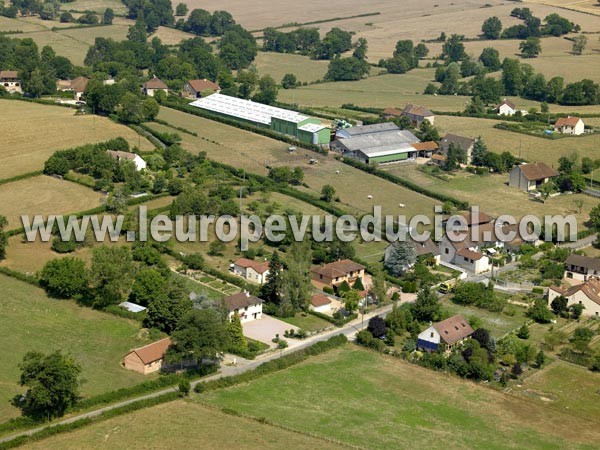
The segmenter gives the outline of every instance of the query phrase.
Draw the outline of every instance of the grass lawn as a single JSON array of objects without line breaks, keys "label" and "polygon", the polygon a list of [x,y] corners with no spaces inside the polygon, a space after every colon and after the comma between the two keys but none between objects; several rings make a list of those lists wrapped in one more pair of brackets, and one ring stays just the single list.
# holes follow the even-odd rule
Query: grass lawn
[{"label": "grass lawn", "polygon": [[[574,215],[581,229],[585,228],[585,224],[589,219],[589,212],[598,202],[585,194],[563,195],[547,199],[545,203],[535,199],[531,199],[524,191],[507,186],[509,174],[492,174],[484,176],[480,176],[464,171],[459,171],[451,175],[445,175],[449,181],[422,172],[414,165],[397,165],[382,168],[396,175],[410,180],[433,191],[449,195],[467,201],[470,205],[479,207],[483,211],[496,217],[506,214],[511,215],[518,219],[527,214],[532,214],[542,219],[546,215]],[[575,202],[582,199],[583,205],[580,214]]]},{"label": "grass lawn", "polygon": [[100,422],[69,433],[65,433],[22,447],[28,449],[61,450],[105,449],[105,450],[136,448],[143,442],[143,447],[156,449],[205,447],[217,450],[225,450],[242,447],[249,450],[281,449],[284,444],[291,448],[303,450],[344,448],[320,439],[285,430],[271,425],[262,424],[250,419],[228,415],[214,409],[188,401],[178,400]]},{"label": "grass lawn", "polygon": [[19,415],[19,411],[8,403],[9,399],[24,390],[18,386],[19,372],[18,365],[27,351],[49,352],[57,350],[72,354],[76,361],[83,367],[82,377],[86,380],[81,389],[82,396],[91,396],[140,383],[146,378],[142,375],[124,369],[120,365],[123,355],[132,348],[146,344],[146,337],[136,322],[120,318],[77,305],[71,301],[49,299],[42,290],[0,274],[0,289],[2,300],[0,304],[0,328],[2,332],[2,344],[0,348],[0,417],[4,420]]},{"label": "grass lawn", "polygon": [[311,314],[301,313],[297,313],[294,317],[278,318],[281,320],[306,331],[312,332],[321,330],[328,327],[333,326],[329,322],[325,320],[315,316]]},{"label": "grass lawn", "polygon": [[521,326],[526,321],[524,308],[515,306],[514,309],[516,313],[513,317],[503,313],[492,312],[472,306],[465,306],[456,304],[446,298],[441,301],[444,308],[449,311],[452,315],[457,314],[461,314],[468,320],[472,317],[480,318],[481,326],[489,331],[494,338],[499,339],[507,333]]},{"label": "grass lawn", "polygon": [[270,420],[275,423],[333,438],[361,448],[475,448],[488,449],[515,448],[579,448],[585,443],[589,449],[600,438],[598,428],[573,417],[539,405],[508,396],[483,386],[408,364],[402,361],[348,345],[344,348],[333,350],[286,370],[267,375],[244,385],[203,394],[198,400]]},{"label": "grass lawn", "polygon": [[557,359],[551,364],[527,378],[523,382],[521,387],[515,387],[514,392],[524,397],[532,399],[537,403],[551,407],[585,419],[594,419],[597,423],[600,412],[600,403],[597,398],[600,385],[600,374],[592,372],[586,368],[565,362]]},{"label": "grass lawn", "polygon": [[294,74],[299,82],[310,82],[323,79],[328,68],[328,61],[310,59],[308,56],[269,52],[259,52],[254,63],[260,75],[270,75],[279,85],[285,74],[290,73]]},{"label": "grass lawn", "polygon": [[[11,100],[0,100],[0,120],[4,125],[4,129],[11,132],[0,134],[0,179],[9,178],[20,174],[43,169],[44,163],[55,151],[81,145],[85,143],[93,143],[103,141],[121,136],[127,140],[131,146],[137,146],[140,141],[142,150],[147,151],[152,150],[154,146],[145,139],[139,140],[137,133],[127,127],[115,123],[107,118],[88,115],[75,117],[73,109],[43,105]],[[35,122],[35,129],[30,125]]]},{"label": "grass lawn", "polygon": [[100,193],[78,184],[43,175],[0,185],[0,213],[8,219],[8,229],[20,228],[22,224],[20,216],[24,214],[30,216],[31,220],[33,215],[40,214],[44,216],[51,214],[55,215],[79,212],[100,206],[104,196]]}]

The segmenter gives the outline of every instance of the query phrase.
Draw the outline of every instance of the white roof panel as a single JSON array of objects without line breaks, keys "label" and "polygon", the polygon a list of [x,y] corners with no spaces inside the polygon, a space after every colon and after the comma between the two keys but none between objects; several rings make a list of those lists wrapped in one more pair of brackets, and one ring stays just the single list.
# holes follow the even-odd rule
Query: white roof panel
[{"label": "white roof panel", "polygon": [[297,112],[267,105],[249,100],[241,99],[217,93],[208,96],[190,103],[191,106],[253,122],[269,125],[273,117],[291,122],[298,123],[309,118]]},{"label": "white roof panel", "polygon": [[314,133],[326,128],[328,128],[326,126],[317,124],[313,124],[309,123],[299,127],[297,128],[300,130],[309,132]]}]

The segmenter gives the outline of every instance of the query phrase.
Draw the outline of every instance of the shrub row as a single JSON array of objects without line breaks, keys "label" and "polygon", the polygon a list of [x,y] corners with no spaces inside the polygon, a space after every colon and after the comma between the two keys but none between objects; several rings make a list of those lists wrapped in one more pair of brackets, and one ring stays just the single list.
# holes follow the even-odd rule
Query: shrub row
[{"label": "shrub row", "polygon": [[161,119],[155,118],[153,121],[157,123],[187,134],[189,134],[197,137],[198,135],[197,133],[189,130],[183,127],[176,126],[166,121]]},{"label": "shrub row", "polygon": [[181,137],[179,134],[175,133],[160,132],[144,124],[139,124],[138,127],[143,130],[147,133],[151,135],[162,143],[161,148],[163,145],[170,146],[181,142]]},{"label": "shrub row", "polygon": [[[157,148],[164,148],[166,144],[162,142],[162,140],[154,135],[153,133],[147,130],[140,125],[128,124],[130,125],[126,125],[137,133],[141,134]],[[115,120],[117,123],[122,123],[117,121],[112,116],[111,119]]]},{"label": "shrub row", "polygon": [[198,108],[193,107],[186,104],[182,104],[180,101],[169,98],[166,105],[171,108],[187,113],[215,121],[238,128],[243,130],[248,131],[281,141],[286,143],[322,154],[327,154],[328,150],[324,149],[317,145],[312,144],[302,143],[291,137],[278,133],[267,128],[258,127],[248,123],[243,122],[230,118],[210,113]]},{"label": "shrub row", "polygon": [[348,158],[343,158],[342,161],[346,164],[396,184],[400,185],[418,193],[443,202],[452,202],[458,209],[465,210],[469,208],[468,202],[462,201],[450,196],[432,191],[408,180],[399,177],[390,173],[378,169],[374,166],[365,164],[359,161]]},{"label": "shrub row", "polygon": [[258,378],[266,374],[282,370],[304,361],[310,356],[318,355],[334,348],[340,347],[348,342],[345,335],[341,334],[333,336],[327,340],[318,342],[309,347],[261,364],[254,370],[240,374],[202,383],[198,386],[203,386],[196,391],[213,390],[230,387],[238,384],[248,382]]},{"label": "shrub row", "polygon": [[10,178],[2,179],[0,181],[0,185],[2,185],[26,179],[31,178],[38,176],[43,175],[43,171],[41,170],[18,175]]},{"label": "shrub row", "polygon": [[13,270],[6,267],[0,266],[0,273],[5,274],[3,275],[9,276],[37,287],[40,287],[39,281],[37,277]]}]

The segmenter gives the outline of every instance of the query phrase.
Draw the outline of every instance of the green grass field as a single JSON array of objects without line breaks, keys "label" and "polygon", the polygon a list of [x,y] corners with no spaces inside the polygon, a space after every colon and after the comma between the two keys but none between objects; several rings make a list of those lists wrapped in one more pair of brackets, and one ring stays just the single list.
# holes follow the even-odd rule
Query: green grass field
[{"label": "green grass field", "polygon": [[187,401],[180,400],[103,421],[69,433],[65,433],[21,447],[25,449],[65,450],[106,449],[106,450],[140,448],[164,449],[185,448],[210,448],[216,450],[228,450],[234,448],[243,448],[249,450],[257,450],[280,449],[284,446],[300,450],[324,449],[324,450],[345,448],[326,441],[248,419],[225,414],[215,409]]},{"label": "green grass field", "polygon": [[597,415],[589,418],[594,423],[585,423],[577,418],[536,404],[511,397],[483,386],[411,365],[398,360],[348,345],[344,348],[334,350],[286,370],[265,376],[255,381],[228,389],[215,391],[199,396],[198,400],[266,419],[302,431],[308,431],[336,439],[361,448],[443,448],[447,449],[562,448],[592,448],[599,438]]},{"label": "green grass field", "polygon": [[594,419],[597,423],[600,413],[600,404],[597,400],[598,390],[600,386],[600,375],[592,372],[585,368],[556,359],[554,363],[526,378],[520,387],[515,387],[515,393],[543,405],[548,405],[553,408],[584,419]]},{"label": "green grass field", "polygon": [[313,315],[304,313],[298,313],[293,317],[283,318],[279,319],[281,320],[306,331],[312,332],[321,330],[333,326],[329,322]]},{"label": "green grass field", "polygon": [[24,390],[18,386],[19,372],[18,365],[27,351],[51,352],[58,349],[71,354],[83,367],[82,377],[86,380],[80,392],[85,396],[95,395],[136,384],[143,381],[145,377],[137,373],[125,370],[120,364],[123,356],[132,348],[146,344],[145,336],[137,323],[93,310],[89,308],[77,306],[74,302],[49,299],[42,290],[0,274],[0,289],[2,300],[0,304],[0,328],[2,332],[2,345],[0,349],[0,416],[3,421],[19,415],[19,411],[8,403],[9,399]]}]

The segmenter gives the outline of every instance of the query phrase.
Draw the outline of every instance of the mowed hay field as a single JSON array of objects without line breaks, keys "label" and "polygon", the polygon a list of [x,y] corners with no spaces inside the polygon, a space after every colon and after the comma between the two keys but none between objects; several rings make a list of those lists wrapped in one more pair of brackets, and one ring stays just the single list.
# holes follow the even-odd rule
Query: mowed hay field
[{"label": "mowed hay field", "polygon": [[[490,0],[484,3],[474,0],[456,0],[452,2],[442,2],[438,0],[404,0],[400,3],[396,0],[374,0],[367,2],[336,0],[325,3],[314,0],[299,2],[288,0],[274,2],[267,0],[230,0],[225,9],[231,12],[236,20],[249,30],[256,30],[271,26],[283,25],[292,22],[300,24],[317,20],[340,18],[378,12],[378,15],[326,22],[321,24],[307,25],[318,27],[322,34],[335,27],[355,32],[357,37],[365,37],[370,45],[368,55],[371,62],[376,62],[381,58],[390,57],[397,41],[401,39],[411,39],[416,42],[425,39],[436,39],[443,30],[449,35],[453,33],[463,34],[468,37],[477,37],[481,32],[481,23],[490,16],[498,16],[506,27],[520,23],[518,19],[510,17],[510,11],[516,7],[513,3],[499,0]],[[584,31],[600,31],[596,16],[539,4],[528,5],[536,16],[543,18],[554,11],[581,25]],[[211,11],[223,9],[222,3],[217,0],[184,0],[191,8],[203,8]]]},{"label": "mowed hay field", "polygon": [[139,325],[134,322],[96,311],[86,307],[79,307],[72,301],[49,299],[42,290],[0,274],[0,330],[2,330],[2,343],[0,351],[0,417],[4,420],[19,415],[19,411],[8,403],[13,396],[25,390],[18,385],[19,375],[18,365],[27,351],[51,352],[58,349],[71,354],[83,367],[82,377],[88,381],[83,384],[81,391],[83,396],[91,396],[136,384],[146,379],[144,376],[124,369],[120,365],[123,356],[131,349],[145,344]]},{"label": "mowed hay field", "polygon": [[152,150],[154,146],[144,138],[139,139],[137,133],[127,127],[115,123],[107,118],[89,115],[76,116],[73,109],[9,100],[0,100],[0,120],[3,124],[4,129],[11,131],[0,134],[0,180],[25,173],[43,169],[44,163],[55,151],[85,144],[98,142],[118,137],[123,137],[133,146],[141,145],[141,150]]},{"label": "mowed hay field", "polygon": [[21,228],[21,214],[32,216],[38,214],[45,216],[49,214],[63,214],[79,212],[100,206],[103,194],[78,184],[43,175],[0,185],[0,213],[8,219],[8,229]]},{"label": "mowed hay field", "polygon": [[[201,394],[198,400],[266,419],[285,426],[333,438],[361,448],[381,449],[396,448],[482,449],[519,448],[537,449],[556,448],[592,448],[600,437],[597,415],[584,422],[578,418],[526,401],[506,395],[483,386],[406,363],[400,360],[348,345],[311,359],[292,368],[264,376],[252,382],[235,387]],[[595,391],[588,390],[588,396],[596,396]]]},{"label": "mowed hay field", "polygon": [[64,450],[150,448],[154,449],[181,448],[208,448],[216,450],[228,450],[234,448],[241,448],[249,450],[280,449],[284,447],[302,450],[325,449],[339,449],[344,447],[323,440],[258,422],[254,420],[228,415],[214,409],[187,401],[180,400],[106,420],[69,433],[65,433],[21,447],[25,449]]},{"label": "mowed hay field", "polygon": [[[509,174],[492,174],[485,176],[474,175],[464,171],[458,172],[447,181],[426,174],[418,170],[416,166],[397,165],[382,168],[396,175],[410,180],[433,191],[456,197],[467,202],[472,206],[478,206],[483,211],[495,217],[506,214],[519,218],[530,213],[541,218],[547,215],[574,215],[581,230],[589,219],[589,212],[597,204],[597,200],[583,194],[565,195],[549,198],[544,204],[540,200],[532,199],[525,192],[507,185]],[[583,201],[582,210],[580,214],[575,203],[578,199]]]},{"label": "mowed hay field", "polygon": [[310,82],[323,79],[328,69],[328,61],[317,61],[305,56],[291,54],[267,52],[259,52],[254,62],[259,74],[263,75],[268,74],[279,84],[285,74],[291,73],[295,75],[299,82]]},{"label": "mowed hay field", "polygon": [[[500,123],[502,119],[485,119],[445,116],[437,116],[435,123],[442,135],[448,132],[460,135],[474,137],[481,136],[485,142],[489,150],[499,153],[508,151],[516,156],[520,156],[529,162],[542,161],[556,167],[559,158],[576,152],[580,157],[588,156],[593,159],[600,158],[600,135],[589,135],[577,137],[568,137],[554,140],[531,136],[494,128],[495,124]],[[555,110],[551,106],[551,111]]]},{"label": "mowed hay field", "polygon": [[[268,173],[267,166],[280,166],[301,167],[305,174],[305,181],[313,194],[319,194],[323,185],[329,184],[334,187],[342,206],[354,213],[372,211],[373,205],[381,205],[384,213],[393,215],[404,214],[409,217],[416,214],[433,215],[433,206],[439,202],[387,181],[353,168],[335,160],[332,156],[327,157],[301,148],[291,155],[287,152],[288,144],[213,121],[162,107],[158,117],[174,125],[198,132],[199,138],[182,133],[184,147],[195,154],[204,150],[209,158],[263,175]],[[162,131],[171,131],[173,129],[152,123],[153,128]],[[308,164],[309,158],[316,158],[319,162],[315,165]],[[400,203],[404,204],[406,208],[399,208]],[[372,201],[366,197],[373,195]]]}]

